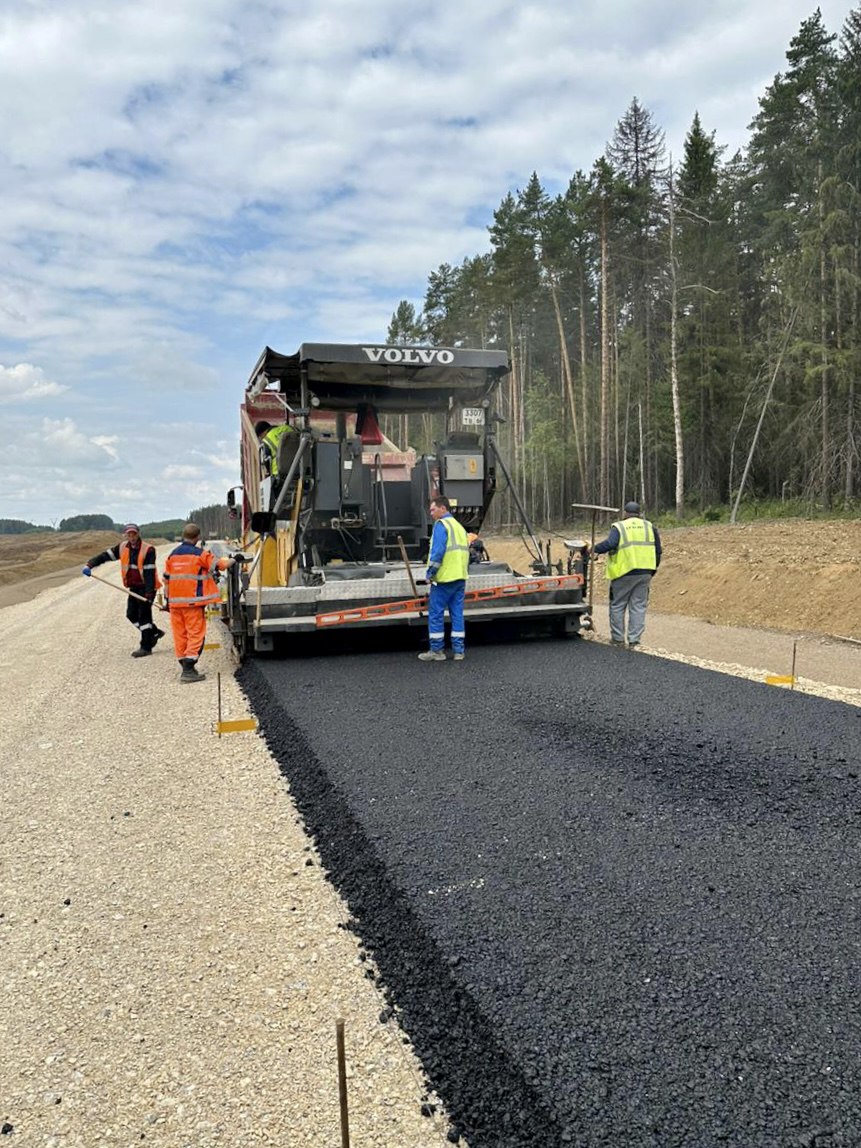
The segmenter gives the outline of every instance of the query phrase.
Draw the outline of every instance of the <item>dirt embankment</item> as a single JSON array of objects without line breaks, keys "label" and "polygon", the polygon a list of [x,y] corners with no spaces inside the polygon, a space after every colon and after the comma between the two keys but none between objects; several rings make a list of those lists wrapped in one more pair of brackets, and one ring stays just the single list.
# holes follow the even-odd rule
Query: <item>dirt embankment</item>
[{"label": "dirt embankment", "polygon": [[87,560],[117,542],[119,536],[113,532],[90,531],[74,533],[39,533],[0,536],[0,586],[55,573],[61,570],[83,565]]},{"label": "dirt embankment", "polygon": [[[795,519],[732,526],[720,525],[666,529],[662,532],[664,560],[653,586],[652,605],[657,612],[698,618],[716,624],[846,636],[861,639],[861,521],[808,521]],[[12,604],[71,577],[86,560],[119,540],[117,535],[109,532],[0,536],[0,606]],[[507,561],[522,572],[528,571],[530,558],[520,538],[485,536],[492,558]],[[602,563],[595,581],[594,597],[600,602],[607,595]],[[565,557],[561,538],[551,538],[553,558]],[[582,536],[582,524],[571,528],[570,536]],[[597,537],[604,537],[607,528],[601,527]]]},{"label": "dirt embankment", "polygon": [[76,575],[87,560],[116,544],[120,536],[114,532],[89,531],[62,533],[38,533],[0,536],[0,608],[29,600],[42,591],[60,584]]},{"label": "dirt embankment", "polygon": [[[683,615],[720,625],[754,627],[861,638],[861,521],[782,520],[733,526],[721,525],[664,529],[661,534],[664,556],[659,575],[653,582],[652,609],[662,613]],[[530,559],[519,539],[487,538],[492,558],[509,561],[525,573]],[[606,599],[606,582],[601,559],[594,590],[596,600]],[[553,558],[565,556],[561,539],[551,539]],[[589,537],[573,528],[570,537]],[[596,535],[596,541],[607,535],[603,526]]]}]

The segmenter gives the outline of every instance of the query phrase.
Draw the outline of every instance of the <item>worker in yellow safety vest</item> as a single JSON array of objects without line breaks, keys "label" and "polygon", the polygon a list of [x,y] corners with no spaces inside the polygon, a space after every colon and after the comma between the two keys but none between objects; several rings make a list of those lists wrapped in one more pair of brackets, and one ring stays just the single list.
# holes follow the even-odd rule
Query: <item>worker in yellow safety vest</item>
[{"label": "worker in yellow safety vest", "polygon": [[278,459],[279,449],[282,439],[287,435],[296,433],[293,427],[288,423],[284,423],[273,425],[262,419],[255,424],[255,432],[262,447],[268,468],[268,473],[276,480],[279,476],[279,466]]},{"label": "worker in yellow safety vest", "polygon": [[637,649],[644,630],[651,580],[661,562],[662,548],[659,533],[652,523],[641,515],[639,503],[632,501],[625,504],[622,518],[612,524],[607,538],[595,545],[592,551],[593,556],[607,554],[606,576],[609,580],[609,617],[611,644],[625,646],[625,626],[627,613],[627,644],[629,649]]},{"label": "worker in yellow safety vest", "polygon": [[429,650],[418,655],[421,661],[445,661],[445,613],[448,609],[451,623],[451,643],[454,661],[464,661],[465,652],[464,598],[469,561],[469,542],[466,530],[452,515],[450,502],[445,496],[437,496],[430,501],[429,514],[434,522],[426,578],[431,583],[428,606]]}]

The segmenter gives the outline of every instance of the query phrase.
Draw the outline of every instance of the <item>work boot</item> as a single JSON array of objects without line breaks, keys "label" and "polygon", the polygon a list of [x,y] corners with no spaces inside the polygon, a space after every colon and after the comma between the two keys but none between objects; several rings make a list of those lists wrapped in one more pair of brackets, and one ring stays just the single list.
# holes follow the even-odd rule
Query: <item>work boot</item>
[{"label": "work boot", "polygon": [[156,628],[154,632],[153,647],[161,638],[165,636],[165,631],[160,629]]},{"label": "work boot", "polygon": [[453,661],[463,661],[465,658],[465,652],[458,652],[453,654]]},{"label": "work boot", "polygon": [[186,658],[188,659],[181,659],[181,663],[183,668],[180,677],[180,683],[191,683],[205,680],[205,674],[202,674],[197,671],[194,659]]},{"label": "work boot", "polygon": [[421,653],[418,655],[418,659],[422,661],[429,662],[446,661],[446,656],[444,651],[429,650]]},{"label": "work boot", "polygon": [[140,647],[132,652],[132,657],[137,658],[148,656],[153,652],[150,648]]}]

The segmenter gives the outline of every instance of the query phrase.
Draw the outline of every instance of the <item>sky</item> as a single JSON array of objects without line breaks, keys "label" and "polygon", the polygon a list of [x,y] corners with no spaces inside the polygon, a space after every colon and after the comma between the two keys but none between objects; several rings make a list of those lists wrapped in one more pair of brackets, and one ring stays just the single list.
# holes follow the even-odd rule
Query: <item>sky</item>
[{"label": "sky", "polygon": [[[184,518],[192,508],[224,501],[227,488],[238,482],[239,407],[250,371],[264,346],[292,354],[304,341],[381,342],[400,299],[421,307],[430,272],[489,250],[488,225],[505,194],[524,188],[534,170],[549,194],[563,190],[576,170],[589,171],[635,97],[650,113],[677,162],[695,112],[728,156],[746,145],[760,95],[784,67],[789,42],[817,5],[800,0],[714,0],[709,6],[669,0],[317,0],[4,0],[0,12],[0,516],[52,526],[77,513],[104,513],[118,522]],[[853,3],[825,0],[819,6],[827,29],[838,34]]]}]

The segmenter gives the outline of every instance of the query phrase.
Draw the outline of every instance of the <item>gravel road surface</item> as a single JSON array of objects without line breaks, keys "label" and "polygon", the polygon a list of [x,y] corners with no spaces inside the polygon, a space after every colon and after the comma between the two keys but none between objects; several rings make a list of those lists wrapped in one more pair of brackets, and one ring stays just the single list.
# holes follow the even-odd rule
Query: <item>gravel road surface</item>
[{"label": "gravel road surface", "polygon": [[[136,640],[119,592],[80,578],[0,612],[0,1142],[12,1148],[92,1148],[97,1145],[205,1148],[224,1145],[331,1146],[341,1145],[335,1022],[345,1020],[350,1131],[355,1148],[440,1148],[448,1129],[442,1111],[422,1116],[426,1093],[418,1064],[395,1023],[380,1024],[383,1002],[354,936],[345,928],[348,912],[327,881],[276,765],[255,732],[216,736],[217,670],[222,673],[224,719],[248,716],[225,650],[204,652],[205,683],[182,687],[168,637],[151,658],[131,659]],[[99,573],[119,581],[114,563]]]},{"label": "gravel road surface", "polygon": [[462,665],[419,664],[413,656],[371,655],[255,663],[240,673],[335,884],[348,899],[358,931],[373,953],[397,1014],[471,1148],[572,1145],[857,1146],[861,1141],[861,1028],[859,819],[861,815],[861,709],[590,642],[473,648]]}]

